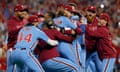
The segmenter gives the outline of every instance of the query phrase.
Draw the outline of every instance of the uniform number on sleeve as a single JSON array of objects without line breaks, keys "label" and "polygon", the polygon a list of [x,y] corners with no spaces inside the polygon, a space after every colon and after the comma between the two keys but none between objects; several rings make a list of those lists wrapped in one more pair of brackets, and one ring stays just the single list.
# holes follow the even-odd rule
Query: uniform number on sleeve
[{"label": "uniform number on sleeve", "polygon": [[32,34],[30,34],[26,35],[23,39],[23,33],[21,32],[19,37],[18,40],[20,42],[23,40],[27,41],[25,42],[30,42],[32,37]]}]

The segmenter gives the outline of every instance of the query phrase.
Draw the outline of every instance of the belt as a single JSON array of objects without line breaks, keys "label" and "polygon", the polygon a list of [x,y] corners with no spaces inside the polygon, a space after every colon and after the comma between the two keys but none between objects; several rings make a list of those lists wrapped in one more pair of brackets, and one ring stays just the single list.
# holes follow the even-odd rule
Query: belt
[{"label": "belt", "polygon": [[13,48],[13,50],[19,49],[22,50],[26,50],[26,48]]}]

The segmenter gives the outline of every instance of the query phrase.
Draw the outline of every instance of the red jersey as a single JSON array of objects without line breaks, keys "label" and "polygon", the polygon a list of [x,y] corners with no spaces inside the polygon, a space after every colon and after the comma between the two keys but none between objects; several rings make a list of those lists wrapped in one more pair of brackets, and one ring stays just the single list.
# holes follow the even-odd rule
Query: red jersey
[{"label": "red jersey", "polygon": [[15,17],[13,17],[9,19],[7,23],[8,31],[8,45],[7,45],[9,50],[9,48],[13,48],[14,44],[16,43],[17,37],[19,31],[24,25],[24,23],[20,20]]},{"label": "red jersey", "polygon": [[[42,40],[40,40],[38,44],[39,52],[39,59],[40,63],[42,63],[47,60],[52,58],[60,56],[58,50],[57,52],[57,48],[56,47],[58,46],[51,46],[47,44],[47,43]],[[49,37],[54,40],[58,40],[58,41],[62,40],[63,41],[72,42],[74,38],[70,36],[68,37],[69,36],[65,36],[61,33],[55,29],[46,29],[48,30],[43,30],[48,36]]]},{"label": "red jersey", "polygon": [[[92,53],[92,52],[96,51],[96,39],[91,37],[87,34],[88,32],[88,30],[86,28],[85,39],[86,49],[88,53]],[[88,24],[87,23],[86,27],[94,27],[94,29],[97,29],[98,24],[98,20],[97,17],[96,17],[93,22],[94,23]]]},{"label": "red jersey", "polygon": [[100,26],[102,27],[98,27],[97,30],[91,30],[88,26],[87,28],[88,32],[87,30],[89,36],[90,35],[92,37],[96,38],[97,40],[97,48],[98,54],[101,59],[106,58],[115,58],[116,56],[116,49],[112,46],[112,42],[111,35],[108,28],[105,26]]}]

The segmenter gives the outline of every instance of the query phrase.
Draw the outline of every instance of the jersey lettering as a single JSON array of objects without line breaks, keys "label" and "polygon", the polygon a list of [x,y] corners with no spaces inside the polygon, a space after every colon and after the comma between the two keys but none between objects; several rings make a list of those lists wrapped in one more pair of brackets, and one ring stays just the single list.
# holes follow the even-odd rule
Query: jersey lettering
[{"label": "jersey lettering", "polygon": [[28,34],[24,39],[25,40],[28,42],[32,41],[31,40],[32,34]]},{"label": "jersey lettering", "polygon": [[20,43],[23,39],[24,40],[29,43],[31,41],[32,35],[33,34],[29,34],[24,37],[26,38],[23,38],[23,32],[21,32],[19,37],[18,40]]},{"label": "jersey lettering", "polygon": [[23,34],[23,31],[22,33],[21,31],[20,36],[18,39],[19,42],[21,42],[23,37],[22,38]]}]

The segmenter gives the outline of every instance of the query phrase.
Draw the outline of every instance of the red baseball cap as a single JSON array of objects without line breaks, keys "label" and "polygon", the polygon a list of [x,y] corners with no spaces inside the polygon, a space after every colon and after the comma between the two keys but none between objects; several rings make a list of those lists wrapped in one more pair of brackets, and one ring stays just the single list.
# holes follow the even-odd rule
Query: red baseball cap
[{"label": "red baseball cap", "polygon": [[109,13],[101,13],[100,15],[100,19],[103,19],[107,21],[107,23],[110,19],[109,15],[107,14]]},{"label": "red baseball cap", "polygon": [[38,22],[38,17],[35,15],[33,15],[29,17],[28,20],[30,23],[37,22]]},{"label": "red baseball cap", "polygon": [[71,12],[72,10],[73,12],[73,10],[72,6],[68,5],[64,5],[64,9]]},{"label": "red baseball cap", "polygon": [[88,6],[87,11],[90,11],[95,13],[96,11],[96,7],[94,6]]},{"label": "red baseball cap", "polygon": [[25,9],[23,5],[17,4],[14,8],[14,12],[19,11],[21,11]]},{"label": "red baseball cap", "polygon": [[39,12],[34,14],[39,17],[44,17],[44,14]]}]

